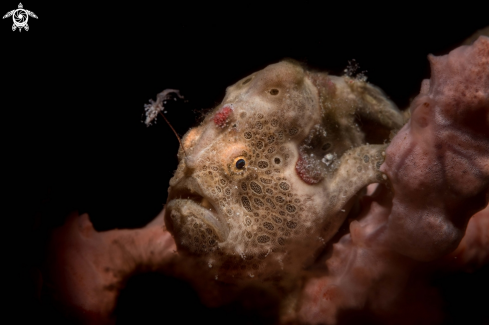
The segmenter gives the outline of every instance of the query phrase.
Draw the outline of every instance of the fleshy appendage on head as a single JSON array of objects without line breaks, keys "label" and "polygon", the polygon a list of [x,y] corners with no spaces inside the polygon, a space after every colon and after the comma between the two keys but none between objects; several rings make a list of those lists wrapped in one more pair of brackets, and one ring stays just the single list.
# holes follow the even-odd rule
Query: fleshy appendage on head
[{"label": "fleshy appendage on head", "polygon": [[[296,63],[284,61],[270,66],[239,81],[228,88],[222,103],[208,114],[200,126],[192,129],[184,136],[179,156],[180,163],[170,184],[166,216],[167,226],[175,237],[179,250],[204,258],[220,278],[264,278],[274,276],[283,271],[296,271],[311,263],[318,252],[338,230],[356,199],[355,195],[368,184],[385,181],[385,176],[378,170],[383,161],[384,142],[392,129],[400,128],[404,120],[393,103],[387,100],[380,90],[362,81],[344,77],[331,77],[324,73],[308,72]],[[355,123],[360,117],[362,127],[377,125],[379,132],[373,136],[380,145],[363,145],[366,141],[366,133]],[[184,147],[186,156],[181,154]]]}]

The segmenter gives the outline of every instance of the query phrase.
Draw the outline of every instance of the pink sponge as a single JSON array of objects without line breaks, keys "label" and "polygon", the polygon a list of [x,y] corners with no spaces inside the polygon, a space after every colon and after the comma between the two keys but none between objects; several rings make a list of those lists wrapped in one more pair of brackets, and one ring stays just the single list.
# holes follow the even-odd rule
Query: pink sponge
[{"label": "pink sponge", "polygon": [[432,78],[423,82],[421,92],[411,105],[412,118],[395,137],[386,152],[387,159],[380,169],[388,175],[394,192],[393,205],[383,236],[384,243],[402,254],[418,260],[432,260],[442,256],[455,249],[463,236],[468,220],[472,215],[486,206],[489,198],[489,38],[481,36],[472,46],[461,46],[447,55],[438,57],[430,56]]}]

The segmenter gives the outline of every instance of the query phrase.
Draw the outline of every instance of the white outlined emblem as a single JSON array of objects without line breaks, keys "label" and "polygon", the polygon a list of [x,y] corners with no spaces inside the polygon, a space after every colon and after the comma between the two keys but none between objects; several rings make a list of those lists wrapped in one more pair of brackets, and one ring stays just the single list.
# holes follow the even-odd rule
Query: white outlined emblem
[{"label": "white outlined emblem", "polygon": [[9,12],[3,16],[3,19],[12,16],[14,24],[12,26],[12,31],[14,31],[18,28],[20,33],[23,27],[27,32],[29,29],[29,27],[27,23],[28,19],[29,15],[30,16],[37,19],[38,17],[32,12],[28,10],[23,9],[23,7],[22,3],[19,3],[18,8]]}]

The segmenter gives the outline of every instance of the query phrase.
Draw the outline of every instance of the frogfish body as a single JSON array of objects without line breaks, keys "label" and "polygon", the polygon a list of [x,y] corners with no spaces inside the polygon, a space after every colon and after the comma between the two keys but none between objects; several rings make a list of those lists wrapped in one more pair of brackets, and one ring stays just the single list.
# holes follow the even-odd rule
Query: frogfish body
[{"label": "frogfish body", "polygon": [[295,62],[282,61],[244,78],[228,88],[223,102],[210,112],[200,126],[190,129],[183,138],[179,154],[179,165],[170,183],[165,222],[175,238],[179,250],[205,261],[220,279],[264,279],[307,267],[338,230],[361,192],[368,184],[386,182],[386,176],[378,170],[384,160],[385,143],[390,133],[403,125],[403,116],[393,103],[387,99],[380,89],[364,81],[345,76],[339,77],[307,70]]}]

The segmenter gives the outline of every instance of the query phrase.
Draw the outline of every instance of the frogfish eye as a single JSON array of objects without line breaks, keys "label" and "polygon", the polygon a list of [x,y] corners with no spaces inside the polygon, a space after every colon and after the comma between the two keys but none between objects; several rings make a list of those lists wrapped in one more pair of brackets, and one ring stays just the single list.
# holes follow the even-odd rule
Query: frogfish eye
[{"label": "frogfish eye", "polygon": [[236,168],[239,169],[243,169],[245,166],[245,160],[243,159],[238,159],[236,162]]}]

